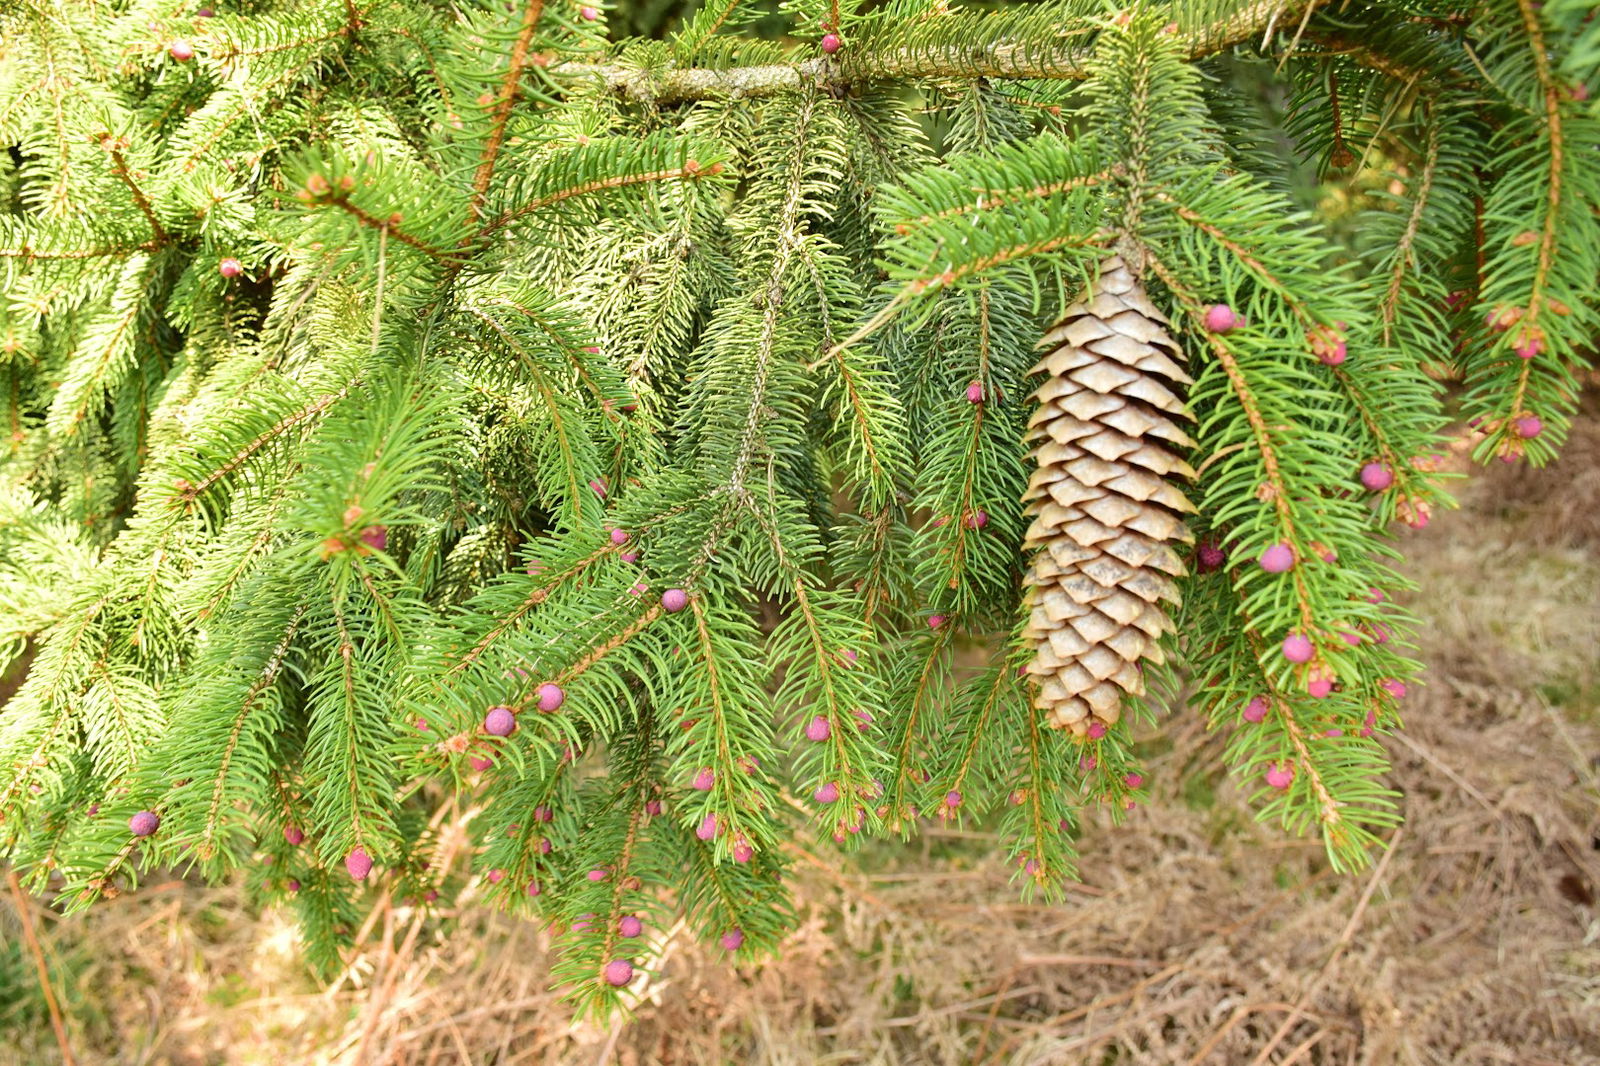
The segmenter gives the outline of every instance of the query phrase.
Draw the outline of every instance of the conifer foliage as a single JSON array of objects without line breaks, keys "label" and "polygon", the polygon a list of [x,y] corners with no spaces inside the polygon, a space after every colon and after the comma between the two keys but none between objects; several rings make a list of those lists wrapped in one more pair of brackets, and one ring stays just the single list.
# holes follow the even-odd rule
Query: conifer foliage
[{"label": "conifer foliage", "polygon": [[[0,579],[9,698],[0,709],[0,856],[70,909],[128,889],[155,867],[230,875],[298,912],[311,961],[335,968],[374,891],[424,908],[476,899],[553,924],[559,978],[580,1009],[605,1011],[641,981],[675,922],[742,961],[773,953],[793,918],[784,874],[796,838],[847,848],[933,820],[991,819],[1026,891],[1054,893],[1073,875],[1072,833],[1083,812],[1135,807],[1142,782],[1134,731],[1175,691],[1229,739],[1226,768],[1254,787],[1262,817],[1321,837],[1336,868],[1357,867],[1397,816],[1382,749],[1413,677],[1395,536],[1447,504],[1437,474],[1452,403],[1469,423],[1474,458],[1547,463],[1564,440],[1596,334],[1600,254],[1600,22],[1584,0],[1059,1],[970,9],[942,0],[714,0],[652,39],[629,38],[602,3],[508,0],[18,0],[0,17],[0,359],[9,432],[0,467]],[[1348,189],[1352,211],[1331,225],[1294,201],[1294,167]]]}]

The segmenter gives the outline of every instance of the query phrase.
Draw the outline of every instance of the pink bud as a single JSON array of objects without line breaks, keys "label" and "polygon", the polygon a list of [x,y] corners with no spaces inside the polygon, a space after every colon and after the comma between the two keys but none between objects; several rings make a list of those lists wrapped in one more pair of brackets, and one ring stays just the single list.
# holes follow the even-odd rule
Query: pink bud
[{"label": "pink bud", "polygon": [[839,797],[840,791],[836,783],[826,782],[814,791],[814,800],[820,804],[833,804]]},{"label": "pink bud", "polygon": [[596,8],[589,6],[584,6],[579,9],[580,18],[586,21],[594,21],[598,16],[598,12]]},{"label": "pink bud", "polygon": [[1213,304],[1206,309],[1203,320],[1206,329],[1214,333],[1226,333],[1238,327],[1242,321],[1227,304]]},{"label": "pink bud", "polygon": [[1242,712],[1243,717],[1247,722],[1256,723],[1264,722],[1268,709],[1268,701],[1263,697],[1257,696],[1250,700]]},{"label": "pink bud", "polygon": [[541,895],[542,889],[536,881],[530,881],[526,887],[525,894],[530,898],[535,898]]},{"label": "pink bud", "polygon": [[619,546],[626,543],[628,539],[628,534],[623,529],[615,528],[609,532],[609,537],[611,544]]},{"label": "pink bud", "polygon": [[548,713],[558,710],[564,702],[565,696],[564,690],[559,686],[553,683],[544,683],[536,690],[537,702],[540,711]]},{"label": "pink bud", "polygon": [[1408,690],[1406,685],[1402,682],[1396,679],[1388,679],[1381,682],[1381,687],[1397,700],[1406,696]]},{"label": "pink bud", "polygon": [[732,849],[732,856],[737,863],[748,863],[754,854],[754,850],[752,846],[746,842],[741,841],[735,844]]},{"label": "pink bud", "polygon": [[493,884],[499,883],[505,876],[505,870],[498,868],[493,868],[488,871],[486,876],[488,881]]},{"label": "pink bud", "polygon": [[516,728],[515,718],[510,709],[503,706],[495,706],[486,713],[483,729],[492,736],[503,737],[509,736]]},{"label": "pink bud", "polygon": [[1361,468],[1359,477],[1362,485],[1369,490],[1376,492],[1384,490],[1392,486],[1394,482],[1394,476],[1391,470],[1382,463],[1372,462],[1366,464]]},{"label": "pink bud", "polygon": [[473,770],[480,771],[487,770],[492,764],[492,760],[486,757],[470,756],[468,760],[470,766]]},{"label": "pink bud", "polygon": [[1519,357],[1525,360],[1530,360],[1539,355],[1542,350],[1543,344],[1542,338],[1537,335],[1531,335],[1522,339],[1514,348],[1514,353]]},{"label": "pink bud", "polygon": [[840,38],[837,34],[831,33],[824,35],[821,41],[821,46],[823,51],[828,54],[833,54],[838,51],[842,43]]},{"label": "pink bud", "polygon": [[636,915],[623,915],[618,922],[618,935],[624,938],[634,938],[642,934],[642,922]]},{"label": "pink bud", "polygon": [[1280,766],[1275,764],[1269,767],[1265,775],[1266,783],[1273,788],[1283,790],[1289,787],[1294,777],[1293,767],[1289,763],[1285,763]]},{"label": "pink bud", "polygon": [[692,781],[691,786],[694,790],[703,791],[710,791],[713,787],[715,779],[714,771],[710,768],[701,768]]},{"label": "pink bud", "polygon": [[283,831],[283,835],[286,842],[292,846],[297,846],[304,842],[305,835],[302,829],[294,825],[286,825]]},{"label": "pink bud", "polygon": [[625,959],[613,959],[604,966],[603,974],[604,980],[610,985],[616,987],[624,986],[630,983],[634,975],[634,968],[632,963]]},{"label": "pink bud", "polygon": [[742,945],[744,941],[744,936],[743,931],[736,927],[722,935],[720,942],[725,949],[729,951],[737,951]]},{"label": "pink bud", "polygon": [[874,720],[872,715],[868,710],[858,708],[853,711],[854,716],[857,720],[857,727],[859,732],[866,733]]},{"label": "pink bud", "polygon": [[1264,570],[1270,573],[1284,573],[1293,567],[1295,559],[1293,550],[1289,544],[1280,542],[1270,546],[1260,555],[1259,564]]},{"label": "pink bud", "polygon": [[1538,436],[1544,428],[1541,420],[1535,416],[1524,416],[1515,420],[1515,431],[1518,437],[1525,439],[1530,439]]},{"label": "pink bud", "polygon": [[186,40],[179,39],[172,42],[169,47],[169,55],[174,59],[181,62],[191,60],[194,55],[193,46]]},{"label": "pink bud", "polygon": [[549,806],[543,805],[539,805],[534,808],[533,813],[533,819],[535,822],[548,823],[552,822],[554,817],[553,811]]},{"label": "pink bud", "polygon": [[289,893],[297,893],[301,887],[301,883],[296,879],[291,878],[286,883],[286,888]]},{"label": "pink bud", "polygon": [[1101,719],[1093,719],[1086,728],[1087,736],[1091,739],[1097,740],[1103,738],[1107,731],[1107,726]]},{"label": "pink bud", "polygon": [[596,883],[606,880],[609,876],[609,871],[604,868],[595,868],[587,871],[586,876],[588,881]]},{"label": "pink bud", "polygon": [[822,742],[828,740],[831,734],[830,723],[826,717],[819,715],[813,718],[807,725],[804,732],[808,740],[815,742]]},{"label": "pink bud", "polygon": [[942,615],[936,614],[928,617],[928,626],[932,629],[937,629],[946,621],[946,617]]},{"label": "pink bud", "polygon": [[961,792],[954,790],[950,790],[946,795],[944,799],[944,804],[946,808],[953,809],[957,807],[961,804],[963,798]]},{"label": "pink bud", "polygon": [[718,826],[716,813],[707,813],[696,828],[696,836],[703,841],[709,841],[715,838]]},{"label": "pink bud", "polygon": [[346,856],[345,863],[349,875],[355,880],[360,881],[365,879],[369,874],[373,866],[373,861],[364,849],[357,847]]},{"label": "pink bud", "polygon": [[636,552],[626,552],[620,553],[620,557],[624,562],[631,563],[636,563],[640,555]]},{"label": "pink bud", "polygon": [[968,529],[980,529],[987,525],[989,518],[986,512],[980,509],[973,512],[966,518],[965,523]]},{"label": "pink bud", "polygon": [[160,823],[160,817],[153,812],[146,810],[138,812],[129,819],[129,830],[135,837],[147,837],[153,834],[158,830]]},{"label": "pink bud", "polygon": [[680,588],[669,588],[662,593],[661,602],[663,609],[669,613],[676,613],[682,611],[688,604],[689,598],[686,592]]},{"label": "pink bud", "polygon": [[975,404],[982,403],[986,397],[982,383],[973,380],[966,388],[965,394],[968,402]]},{"label": "pink bud", "polygon": [[1333,345],[1324,347],[1318,355],[1319,361],[1326,365],[1337,366],[1345,362],[1347,357],[1347,345],[1345,339],[1339,339]]},{"label": "pink bud", "polygon": [[240,275],[243,269],[242,264],[237,258],[229,257],[225,257],[219,263],[219,272],[223,277],[231,279]]},{"label": "pink bud", "polygon": [[539,840],[536,846],[536,850],[541,854],[549,854],[553,849],[553,844],[549,838],[545,837]]},{"label": "pink bud", "polygon": [[646,814],[650,816],[659,816],[662,812],[663,806],[660,800],[655,799],[651,799],[646,801],[644,808]]},{"label": "pink bud", "polygon": [[1317,678],[1308,682],[1307,691],[1310,696],[1318,699],[1327,697],[1332,692],[1333,682],[1328,678]]},{"label": "pink bud", "polygon": [[602,480],[591,480],[588,484],[591,489],[598,496],[603,499],[607,494],[606,483]]},{"label": "pink bud", "polygon": [[1144,782],[1144,777],[1140,774],[1135,772],[1131,772],[1125,775],[1124,780],[1127,787],[1136,789],[1142,786]]},{"label": "pink bud", "polygon": [[1030,858],[1026,860],[1023,868],[1026,875],[1031,876],[1037,876],[1041,868],[1039,863],[1036,859]]},{"label": "pink bud", "polygon": [[1225,553],[1215,541],[1203,541],[1197,548],[1197,560],[1199,572],[1209,572],[1214,571],[1222,567],[1226,561]]},{"label": "pink bud", "polygon": [[1358,646],[1361,642],[1361,637],[1359,633],[1348,630],[1340,630],[1339,635],[1344,642],[1350,646]]},{"label": "pink bud", "polygon": [[1093,771],[1098,765],[1096,757],[1092,755],[1086,754],[1081,756],[1079,762],[1080,770],[1087,772]]},{"label": "pink bud", "polygon": [[1283,640],[1282,651],[1285,658],[1294,663],[1305,663],[1310,661],[1314,653],[1314,648],[1311,641],[1302,634],[1292,634]]}]

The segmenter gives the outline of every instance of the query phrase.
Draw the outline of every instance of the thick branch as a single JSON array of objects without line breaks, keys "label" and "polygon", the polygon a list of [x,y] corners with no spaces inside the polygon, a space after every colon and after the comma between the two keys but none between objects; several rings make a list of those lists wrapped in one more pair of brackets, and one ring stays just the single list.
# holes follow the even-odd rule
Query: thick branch
[{"label": "thick branch", "polygon": [[[1078,36],[1041,47],[1037,42],[1014,40],[985,41],[972,45],[934,45],[811,58],[794,63],[726,68],[667,68],[653,71],[607,64],[563,64],[549,69],[552,77],[568,82],[599,81],[605,88],[637,101],[659,105],[713,97],[759,97],[799,90],[811,86],[830,90],[872,81],[953,78],[1076,80],[1085,78],[1094,46]],[[1318,0],[1258,0],[1223,22],[1204,27],[1180,39],[1185,52],[1195,59],[1269,33],[1280,23],[1302,14]]]}]

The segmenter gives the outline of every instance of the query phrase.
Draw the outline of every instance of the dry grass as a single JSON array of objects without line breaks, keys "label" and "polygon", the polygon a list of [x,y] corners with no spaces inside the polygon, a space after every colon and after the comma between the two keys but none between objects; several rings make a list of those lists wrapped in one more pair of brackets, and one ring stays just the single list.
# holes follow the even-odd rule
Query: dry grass
[{"label": "dry grass", "polygon": [[[467,906],[458,925],[420,927],[407,910],[380,908],[353,971],[334,990],[318,991],[296,969],[292,933],[279,916],[245,914],[232,890],[156,884],[67,922],[35,910],[82,1066],[105,1064],[702,1064],[1280,1064],[1600,1064],[1600,821],[1600,715],[1600,420],[1589,418],[1557,468],[1538,475],[1498,468],[1462,487],[1464,508],[1411,539],[1429,684],[1408,698],[1407,732],[1390,743],[1408,824],[1376,870],[1346,879],[1329,873],[1319,847],[1255,826],[1235,786],[1194,770],[1213,762],[1222,742],[1179,715],[1151,760],[1152,800],[1122,830],[1089,821],[1082,844],[1085,883],[1064,906],[1019,905],[989,837],[945,832],[904,850],[884,845],[848,874],[828,852],[798,853],[804,919],[780,963],[737,973],[678,929],[663,933],[633,1025],[609,1030],[571,1026],[544,989],[544,932]],[[0,1065],[45,1066],[61,1059],[32,985],[0,991]],[[0,980],[31,983],[25,959],[11,943]],[[9,905],[0,915],[8,942],[18,927]]]}]

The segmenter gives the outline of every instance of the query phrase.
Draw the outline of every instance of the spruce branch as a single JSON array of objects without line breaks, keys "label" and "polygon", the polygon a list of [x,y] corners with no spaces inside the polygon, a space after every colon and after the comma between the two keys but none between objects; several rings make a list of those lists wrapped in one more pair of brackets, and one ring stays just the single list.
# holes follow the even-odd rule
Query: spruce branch
[{"label": "spruce branch", "polygon": [[165,245],[169,238],[159,219],[156,215],[147,196],[134,179],[123,153],[126,141],[114,137],[108,132],[103,135],[99,143],[112,160],[112,172],[127,188],[136,206],[150,224],[154,245]]},{"label": "spruce branch", "polygon": [[513,46],[491,118],[491,129],[474,176],[470,216],[482,226],[485,201],[506,134],[506,128],[521,91],[521,82],[530,60],[531,44],[543,12],[544,0],[525,0],[521,25]]},{"label": "spruce branch", "polygon": [[[634,101],[660,107],[700,99],[761,97],[810,89],[839,94],[857,85],[880,81],[931,81],[953,79],[1021,80],[1081,80],[1088,77],[1094,44],[1084,42],[1062,38],[1042,47],[1037,41],[998,39],[976,43],[938,42],[809,59],[795,63],[757,65],[719,69],[669,67],[653,70],[610,64],[562,63],[548,68],[552,78],[577,84],[589,82]],[[1256,0],[1221,20],[1179,36],[1178,45],[1190,60],[1202,58],[1271,32],[1280,23],[1314,9],[1321,0]]]}]

